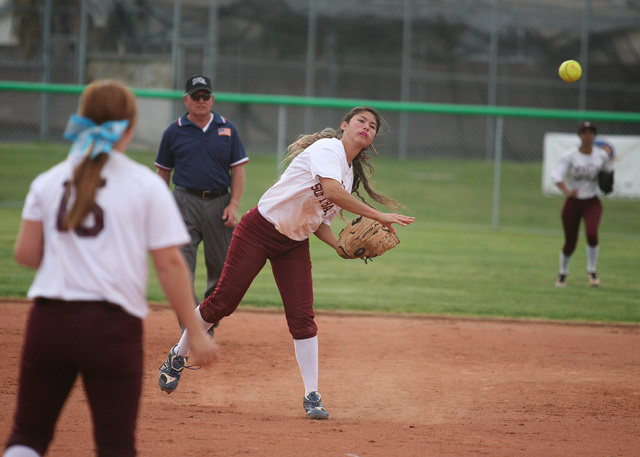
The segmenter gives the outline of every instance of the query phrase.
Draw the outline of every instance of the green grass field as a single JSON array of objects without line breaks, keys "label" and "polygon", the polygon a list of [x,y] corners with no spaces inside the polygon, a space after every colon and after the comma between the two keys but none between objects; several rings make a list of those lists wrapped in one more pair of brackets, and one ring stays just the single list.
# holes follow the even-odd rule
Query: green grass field
[{"label": "green grass field", "polygon": [[[567,288],[558,290],[553,284],[558,265],[558,254],[563,241],[559,218],[562,198],[541,195],[541,163],[503,163],[499,230],[491,229],[491,215],[493,167],[491,163],[480,161],[425,160],[398,161],[376,160],[376,188],[406,204],[404,212],[416,216],[416,222],[409,227],[397,229],[402,243],[395,249],[367,264],[359,260],[345,261],[315,238],[311,239],[316,309],[468,316],[635,323],[640,321],[640,201],[603,199],[605,210],[601,227],[599,269],[603,286],[596,290],[588,286],[585,273],[586,257],[584,235],[581,231]],[[24,297],[33,277],[33,271],[16,265],[12,257],[13,244],[20,222],[21,207],[30,182],[38,174],[64,158],[68,149],[67,145],[29,144],[0,144],[1,167],[0,172],[0,297]],[[242,213],[255,205],[263,192],[276,178],[277,165],[275,155],[256,155],[246,167],[247,183],[241,206]],[[281,307],[280,299],[268,265],[252,285],[242,304],[263,307]],[[153,274],[147,295],[151,301],[164,302],[164,296]],[[154,152],[131,152],[134,159],[153,168]],[[201,294],[205,287],[202,257],[196,280],[196,291]],[[336,219],[333,224],[336,234],[345,223]]]}]

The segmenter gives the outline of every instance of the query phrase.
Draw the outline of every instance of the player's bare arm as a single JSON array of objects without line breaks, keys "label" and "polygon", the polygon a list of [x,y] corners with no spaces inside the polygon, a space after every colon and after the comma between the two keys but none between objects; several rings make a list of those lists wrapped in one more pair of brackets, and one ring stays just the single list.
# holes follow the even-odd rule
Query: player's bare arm
[{"label": "player's bare arm", "polygon": [[416,218],[394,213],[383,213],[367,205],[360,201],[344,189],[339,182],[333,179],[320,177],[320,181],[322,185],[325,195],[330,201],[347,211],[376,220],[383,224],[394,234],[395,230],[391,224],[395,223],[402,226],[405,226],[412,223]]},{"label": "player's bare arm", "polygon": [[44,244],[43,225],[41,221],[35,221],[23,220],[19,232],[14,248],[14,258],[18,264],[35,269],[39,268],[44,252]]},{"label": "player's bare arm", "polygon": [[334,249],[336,249],[338,245],[338,240],[331,228],[331,226],[326,224],[322,223],[318,229],[314,233],[316,237]]}]

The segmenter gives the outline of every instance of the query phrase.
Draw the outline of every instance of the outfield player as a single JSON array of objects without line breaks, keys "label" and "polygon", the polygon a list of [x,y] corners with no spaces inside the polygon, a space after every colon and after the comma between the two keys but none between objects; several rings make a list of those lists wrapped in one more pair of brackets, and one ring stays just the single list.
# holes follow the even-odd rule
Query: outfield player
[{"label": "outfield player", "polygon": [[135,432],[143,374],[142,320],[149,312],[145,297],[148,274],[148,255],[150,251],[160,281],[173,308],[189,332],[199,363],[209,364],[217,358],[217,349],[201,329],[194,315],[191,280],[180,247],[189,237],[174,200],[165,184],[146,167],[131,160],[124,154],[133,136],[137,110],[134,95],[122,83],[106,80],[90,83],[83,92],[78,115],[71,115],[64,137],[74,141],[69,158],[36,178],[31,185],[25,203],[14,255],[18,263],[38,270],[27,295],[35,300],[28,319],[22,356],[16,414],[4,457],[32,457],[44,455],[53,437],[56,421],[76,379],[81,373],[93,420],[98,456],[127,457],[136,455]]},{"label": "outfield player", "polygon": [[[203,243],[207,282],[204,298],[208,297],[214,290],[222,270],[234,228],[238,220],[238,207],[244,187],[245,179],[243,165],[249,161],[235,125],[229,120],[211,110],[215,99],[208,76],[194,75],[186,80],[183,101],[188,110],[176,122],[172,122],[164,131],[155,162],[158,173],[169,186],[173,171],[174,194],[191,239],[182,249],[191,272],[195,276],[198,246]],[[194,308],[199,302],[194,290]]]},{"label": "outfield player", "polygon": [[[369,178],[373,170],[368,153],[382,121],[377,111],[368,107],[356,107],[343,117],[339,132],[329,129],[315,134],[302,136],[288,148],[291,163],[279,180],[262,197],[257,206],[245,214],[236,228],[220,280],[213,294],[202,302],[196,311],[203,330],[234,312],[255,277],[269,259],[283,303],[289,331],[293,338],[295,353],[304,384],[303,406],[308,417],[314,419],[327,419],[329,415],[322,403],[318,388],[318,347],[317,328],[314,318],[309,238],[312,233],[335,250],[338,241],[329,224],[341,209],[377,220],[394,232],[393,223],[404,226],[413,222],[414,218],[394,213],[382,213],[364,202],[359,192],[362,187],[373,200],[389,208],[398,207],[395,201],[377,192],[370,186]],[[191,333],[186,331],[176,346],[172,347],[159,373],[159,385],[162,390],[171,392],[176,389],[191,347]],[[362,201],[354,197],[353,191]]]},{"label": "outfield player", "polygon": [[552,174],[552,180],[567,197],[563,206],[561,214],[565,240],[560,254],[559,271],[555,284],[559,287],[566,287],[569,271],[569,267],[572,255],[575,250],[579,232],[580,220],[584,219],[587,242],[587,277],[590,285],[597,288],[601,283],[596,269],[599,251],[598,230],[603,208],[599,198],[598,173],[601,169],[611,172],[612,168],[609,156],[606,151],[594,145],[594,140],[597,133],[596,125],[588,121],[580,124],[578,128],[578,134],[581,140],[580,146],[571,149],[562,156]]}]

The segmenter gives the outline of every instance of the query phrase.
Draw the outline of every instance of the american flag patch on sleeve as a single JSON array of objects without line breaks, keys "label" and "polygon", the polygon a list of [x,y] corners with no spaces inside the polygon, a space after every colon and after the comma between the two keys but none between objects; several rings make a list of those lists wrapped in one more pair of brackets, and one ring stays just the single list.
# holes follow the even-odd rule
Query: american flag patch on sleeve
[{"label": "american flag patch on sleeve", "polygon": [[218,135],[221,136],[231,136],[231,129],[229,128],[219,128],[218,131]]}]

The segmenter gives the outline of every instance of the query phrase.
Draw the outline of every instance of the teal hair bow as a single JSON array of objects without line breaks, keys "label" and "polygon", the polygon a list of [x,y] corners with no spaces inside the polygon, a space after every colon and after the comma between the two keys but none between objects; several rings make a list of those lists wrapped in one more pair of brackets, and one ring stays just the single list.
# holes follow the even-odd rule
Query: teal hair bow
[{"label": "teal hair bow", "polygon": [[93,148],[90,156],[91,160],[101,153],[110,153],[114,143],[120,139],[127,128],[129,124],[129,120],[109,121],[99,125],[90,119],[74,114],[72,114],[67,124],[64,134],[64,138],[74,142],[68,155],[80,154],[84,155],[93,142]]}]

